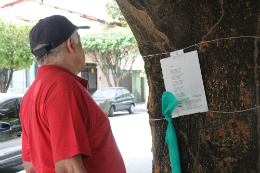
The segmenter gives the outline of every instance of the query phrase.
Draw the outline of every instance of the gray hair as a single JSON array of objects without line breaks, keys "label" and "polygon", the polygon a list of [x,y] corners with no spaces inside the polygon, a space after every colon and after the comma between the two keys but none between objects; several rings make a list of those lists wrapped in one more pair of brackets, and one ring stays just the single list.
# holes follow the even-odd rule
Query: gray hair
[{"label": "gray hair", "polygon": [[[51,59],[55,57],[55,59],[53,61],[59,62],[62,61],[63,57],[64,57],[62,53],[61,53],[64,48],[65,50],[66,45],[66,41],[65,40],[62,44],[55,48],[51,50],[46,54],[42,56],[38,57],[36,57],[36,61],[39,67],[44,63],[48,61],[48,59]],[[77,30],[76,29],[70,37],[76,44],[78,44],[79,38],[77,34]],[[33,52],[34,52],[43,48],[49,45],[50,44],[40,44],[36,46],[33,50]]]}]

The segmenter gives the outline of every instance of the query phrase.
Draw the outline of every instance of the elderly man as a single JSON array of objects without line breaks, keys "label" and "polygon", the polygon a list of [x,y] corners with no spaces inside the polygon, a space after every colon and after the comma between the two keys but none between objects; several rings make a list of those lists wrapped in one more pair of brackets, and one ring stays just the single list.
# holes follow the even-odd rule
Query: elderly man
[{"label": "elderly man", "polygon": [[23,130],[22,141],[22,152],[25,169],[27,173],[35,172],[40,173],[87,173],[124,173],[126,172],[123,160],[112,133],[108,118],[95,102],[87,91],[88,81],[77,76],[80,71],[85,68],[85,58],[77,29],[90,27],[77,27],[71,23],[68,19],[62,16],[56,15],[45,18],[39,21],[32,29],[29,36],[32,53],[36,56],[36,60],[41,67],[38,70],[36,79],[26,93],[22,102],[20,115]]}]

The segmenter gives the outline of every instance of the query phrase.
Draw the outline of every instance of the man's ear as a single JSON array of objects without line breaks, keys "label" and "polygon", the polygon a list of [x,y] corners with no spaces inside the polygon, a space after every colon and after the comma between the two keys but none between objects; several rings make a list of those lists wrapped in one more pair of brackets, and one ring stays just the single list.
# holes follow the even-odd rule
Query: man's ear
[{"label": "man's ear", "polygon": [[74,52],[75,54],[75,44],[71,38],[68,38],[66,42],[67,43],[68,51],[73,54]]}]

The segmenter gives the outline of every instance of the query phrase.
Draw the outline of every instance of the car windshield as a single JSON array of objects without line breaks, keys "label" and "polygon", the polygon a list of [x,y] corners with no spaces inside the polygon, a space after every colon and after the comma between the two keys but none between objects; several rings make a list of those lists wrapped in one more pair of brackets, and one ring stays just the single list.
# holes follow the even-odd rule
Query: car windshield
[{"label": "car windshield", "polygon": [[98,90],[91,96],[94,98],[110,98],[115,96],[116,92],[116,90],[114,89],[105,89],[103,90]]}]

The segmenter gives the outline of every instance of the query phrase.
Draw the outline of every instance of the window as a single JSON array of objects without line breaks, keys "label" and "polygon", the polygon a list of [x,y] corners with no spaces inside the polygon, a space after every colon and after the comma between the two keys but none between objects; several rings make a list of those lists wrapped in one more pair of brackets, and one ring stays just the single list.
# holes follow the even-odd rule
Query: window
[{"label": "window", "polygon": [[13,88],[13,78],[10,84],[10,88]]},{"label": "window", "polygon": [[110,98],[115,96],[116,92],[116,90],[112,89],[105,89],[103,90],[98,90],[91,96],[94,98]]},{"label": "window", "polygon": [[27,68],[25,72],[26,76],[26,86],[27,88],[30,87],[30,70],[28,69]]},{"label": "window", "polygon": [[116,99],[118,97],[122,97],[122,93],[121,89],[118,89],[116,95]]},{"label": "window", "polygon": [[93,63],[86,63],[86,67],[85,69],[81,71],[81,77],[85,79],[88,79],[88,90],[90,94],[94,93],[97,89],[97,69],[96,67],[97,65]]},{"label": "window", "polygon": [[130,94],[128,90],[126,89],[122,89],[123,95],[125,97],[130,96]]},{"label": "window", "polygon": [[88,84],[89,84],[88,88],[89,86],[89,89],[95,88],[96,90],[97,86],[97,74],[95,73],[88,73],[89,77],[88,81],[89,80]]},{"label": "window", "polygon": [[8,100],[10,101],[1,104],[0,107],[0,123],[1,125],[0,130],[5,133],[2,133],[0,136],[0,142],[3,141],[19,137],[17,136],[18,132],[21,132],[21,127],[19,119],[19,114],[15,100]]},{"label": "window", "polygon": [[16,104],[15,100],[14,100],[3,104],[0,108],[0,121],[4,121],[7,122],[12,121],[19,118],[19,114],[18,113]]}]

